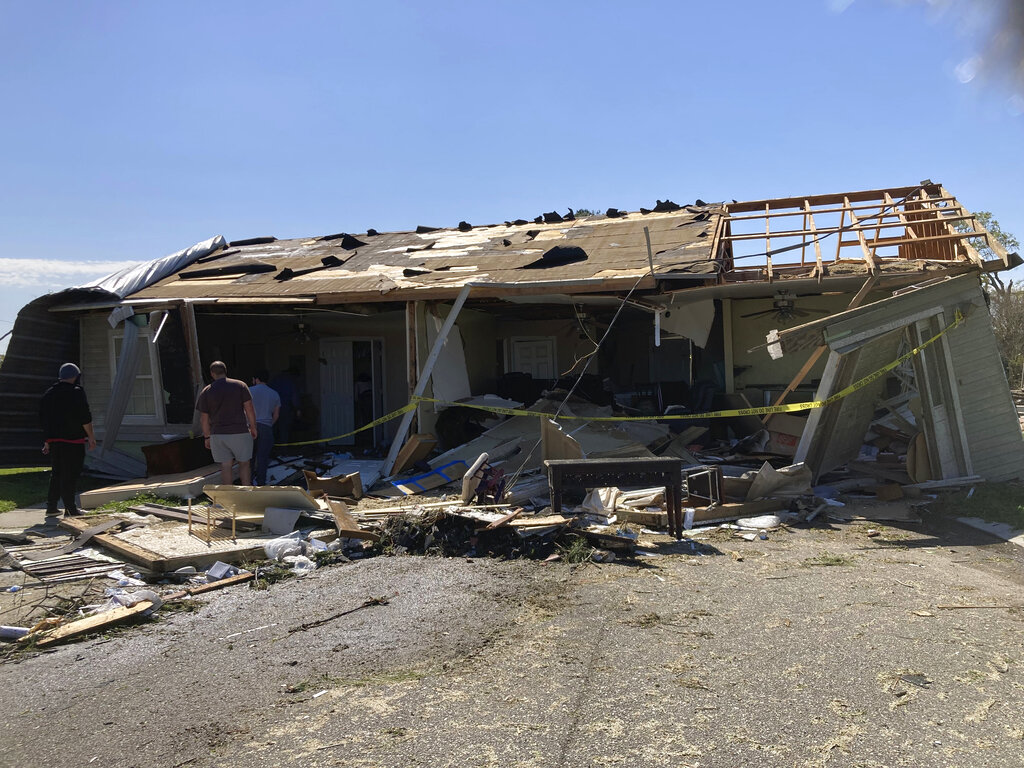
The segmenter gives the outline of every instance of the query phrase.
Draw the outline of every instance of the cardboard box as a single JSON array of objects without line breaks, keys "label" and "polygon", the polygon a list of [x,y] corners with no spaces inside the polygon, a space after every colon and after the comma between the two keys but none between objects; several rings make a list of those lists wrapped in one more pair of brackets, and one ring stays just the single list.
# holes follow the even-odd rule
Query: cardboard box
[{"label": "cardboard box", "polygon": [[767,452],[788,456],[793,456],[799,443],[800,438],[806,425],[806,418],[786,413],[773,415],[766,425],[770,435],[769,441],[766,447]]}]

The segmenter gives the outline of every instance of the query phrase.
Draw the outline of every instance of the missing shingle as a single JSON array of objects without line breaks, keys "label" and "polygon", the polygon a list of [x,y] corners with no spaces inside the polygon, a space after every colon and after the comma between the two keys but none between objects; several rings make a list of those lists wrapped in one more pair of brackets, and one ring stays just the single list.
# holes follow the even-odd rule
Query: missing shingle
[{"label": "missing shingle", "polygon": [[327,241],[340,240],[339,246],[347,250],[353,250],[367,244],[355,237],[347,233],[339,233],[321,237],[320,241]]},{"label": "missing shingle", "polygon": [[523,266],[524,269],[540,269],[566,265],[583,261],[588,258],[587,253],[581,248],[577,246],[555,246],[543,254],[541,258]]},{"label": "missing shingle", "polygon": [[232,241],[228,243],[229,247],[238,247],[243,246],[264,244],[276,242],[277,238],[272,236],[267,236],[265,237],[258,237]]}]

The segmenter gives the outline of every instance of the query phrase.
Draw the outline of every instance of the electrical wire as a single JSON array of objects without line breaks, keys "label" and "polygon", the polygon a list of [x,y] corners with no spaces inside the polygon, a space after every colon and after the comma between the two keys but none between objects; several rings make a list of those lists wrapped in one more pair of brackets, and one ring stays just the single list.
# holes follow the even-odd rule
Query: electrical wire
[{"label": "electrical wire", "polygon": [[[578,387],[598,352],[611,333],[619,316],[642,281],[654,273],[645,273],[639,277],[621,301],[607,328],[596,345],[594,350],[582,359],[586,359],[586,363],[578,375],[574,383],[551,418],[556,419],[563,411]],[[507,489],[512,489],[525,469],[527,463],[542,441],[542,437],[537,439],[528,452],[525,453],[523,461],[517,469],[511,474],[507,485]]]}]

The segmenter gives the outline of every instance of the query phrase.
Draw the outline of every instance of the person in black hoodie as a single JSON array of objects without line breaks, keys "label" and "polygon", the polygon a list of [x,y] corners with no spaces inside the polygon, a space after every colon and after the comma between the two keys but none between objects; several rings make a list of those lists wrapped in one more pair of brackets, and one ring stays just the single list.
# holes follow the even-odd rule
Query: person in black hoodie
[{"label": "person in black hoodie", "polygon": [[66,515],[71,516],[81,514],[76,503],[76,484],[84,464],[86,445],[91,452],[96,446],[91,413],[84,391],[78,382],[81,372],[77,365],[69,362],[62,365],[59,371],[59,379],[44,393],[40,406],[40,419],[44,435],[43,453],[50,456],[52,469],[47,502],[46,515],[51,518],[59,515],[58,502],[62,498]]}]

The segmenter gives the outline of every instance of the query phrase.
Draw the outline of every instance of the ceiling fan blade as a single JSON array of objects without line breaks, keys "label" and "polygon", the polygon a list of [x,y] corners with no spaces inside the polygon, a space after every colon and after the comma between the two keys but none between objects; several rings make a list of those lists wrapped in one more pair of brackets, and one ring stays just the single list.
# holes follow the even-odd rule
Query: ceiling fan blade
[{"label": "ceiling fan blade", "polygon": [[745,314],[739,317],[743,318],[759,317],[771,314],[777,311],[774,307],[773,309],[768,309],[757,312]]}]

